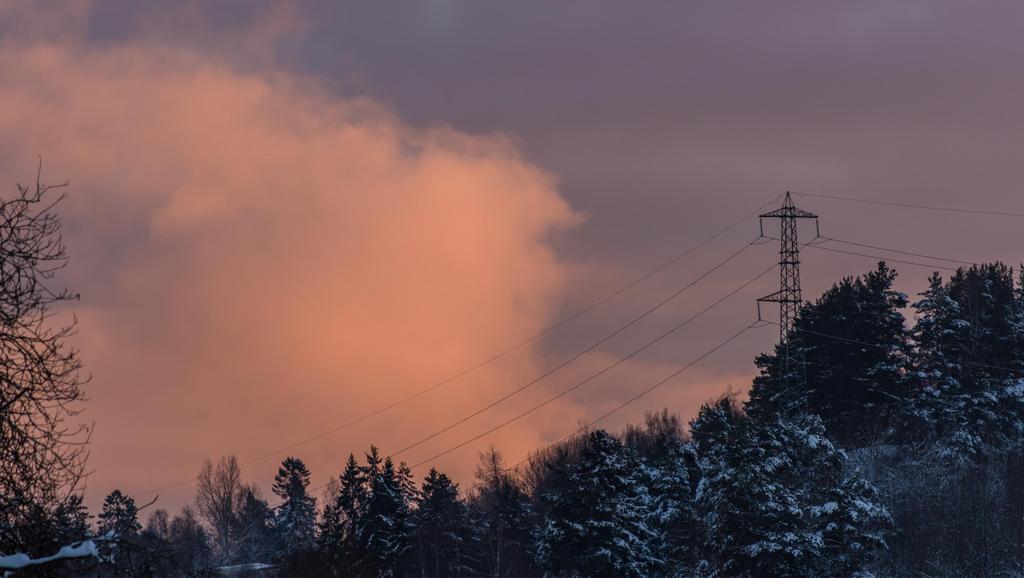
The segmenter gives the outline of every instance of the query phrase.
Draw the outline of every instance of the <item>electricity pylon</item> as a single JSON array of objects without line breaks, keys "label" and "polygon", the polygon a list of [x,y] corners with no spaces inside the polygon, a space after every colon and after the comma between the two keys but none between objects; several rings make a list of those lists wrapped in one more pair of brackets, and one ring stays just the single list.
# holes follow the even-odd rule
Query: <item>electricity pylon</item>
[{"label": "electricity pylon", "polygon": [[[791,368],[796,369],[798,362],[795,358],[798,354],[796,346],[791,348],[792,330],[801,302],[800,269],[797,219],[815,219],[816,233],[818,228],[817,215],[795,207],[790,192],[787,191],[782,207],[759,216],[761,234],[764,235],[764,218],[777,218],[780,222],[780,290],[757,300],[760,302],[779,302],[780,314],[780,345],[782,349],[784,375],[790,375]],[[803,376],[803,371],[797,371],[798,376]]]}]

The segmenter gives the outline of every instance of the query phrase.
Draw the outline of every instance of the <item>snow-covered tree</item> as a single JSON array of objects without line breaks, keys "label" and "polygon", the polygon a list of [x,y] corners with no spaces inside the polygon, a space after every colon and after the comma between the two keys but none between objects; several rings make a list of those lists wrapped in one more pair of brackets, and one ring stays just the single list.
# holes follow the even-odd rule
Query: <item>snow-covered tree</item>
[{"label": "snow-covered tree", "polygon": [[963,318],[959,304],[952,296],[940,276],[936,272],[928,279],[929,287],[920,294],[921,299],[914,303],[916,321],[912,334],[916,346],[913,361],[913,377],[917,391],[909,417],[909,434],[949,439],[956,438],[962,439],[963,412],[968,402],[961,382],[963,361],[970,361],[968,348],[970,324]]},{"label": "snow-covered tree", "polygon": [[408,550],[409,524],[409,508],[394,464],[389,457],[382,461],[376,448],[371,446],[371,453],[367,455],[367,465],[365,471],[369,492],[355,532],[355,539],[358,549],[363,555],[361,566],[363,571],[375,576],[397,576],[400,559]]},{"label": "snow-covered tree", "polygon": [[662,572],[666,575],[690,575],[699,558],[697,545],[702,532],[693,510],[693,486],[695,482],[696,456],[692,444],[687,441],[682,423],[677,415],[665,409],[659,412],[646,412],[642,423],[638,425],[628,425],[622,436],[624,445],[636,450],[645,465],[646,479],[653,505],[653,524],[659,536],[656,546],[657,556],[666,562]]},{"label": "snow-covered tree", "polygon": [[658,535],[657,554],[665,563],[666,575],[682,574],[693,569],[699,558],[697,545],[702,529],[693,509],[693,490],[689,463],[697,461],[692,446],[677,438],[664,439],[661,447],[646,456],[648,485],[652,499],[652,524]]},{"label": "snow-covered tree", "polygon": [[540,495],[545,511],[545,522],[538,532],[538,558],[542,567],[553,576],[636,577],[650,576],[662,563],[654,550],[658,535],[652,525],[652,500],[644,483],[643,465],[634,451],[626,447],[605,431],[599,430],[590,434],[576,463],[556,462],[552,475],[564,479],[564,492]]},{"label": "snow-covered tree", "polygon": [[947,458],[977,460],[990,453],[1019,445],[1024,431],[1024,335],[1024,301],[1008,267],[995,263],[958,270],[946,284],[936,274],[929,279],[929,286],[915,305],[916,322],[913,332],[916,344],[913,375],[919,385],[913,413],[914,425],[945,445]]},{"label": "snow-covered tree", "polygon": [[272,490],[281,500],[281,504],[277,507],[274,518],[274,526],[285,548],[285,554],[292,555],[300,551],[311,549],[314,544],[316,525],[316,507],[315,500],[308,492],[310,473],[307,467],[299,458],[287,457],[282,463],[274,479]]},{"label": "snow-covered tree", "polygon": [[883,545],[889,517],[885,508],[877,503],[871,485],[844,472],[845,456],[826,436],[824,425],[816,416],[805,416],[768,422],[747,418],[730,399],[704,407],[692,425],[702,476],[696,494],[696,506],[706,532],[704,547],[709,575],[737,577],[782,576],[800,577],[851,576],[863,570]]}]

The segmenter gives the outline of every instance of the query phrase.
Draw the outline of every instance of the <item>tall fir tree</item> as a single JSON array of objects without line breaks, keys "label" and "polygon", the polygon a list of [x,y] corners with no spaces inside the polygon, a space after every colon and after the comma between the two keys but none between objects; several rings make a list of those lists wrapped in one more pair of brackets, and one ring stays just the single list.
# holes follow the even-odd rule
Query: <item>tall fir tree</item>
[{"label": "tall fir tree", "polygon": [[457,485],[446,475],[432,468],[424,480],[416,501],[417,507],[413,515],[413,528],[412,537],[416,550],[415,563],[420,569],[419,575],[423,578],[453,578],[472,575],[473,534],[467,507],[460,498]]},{"label": "tall fir tree", "polygon": [[409,505],[406,500],[398,473],[391,459],[386,458],[382,460],[376,447],[371,447],[371,452],[367,456],[367,465],[364,470],[368,487],[368,495],[355,532],[356,547],[363,556],[359,561],[361,575],[386,577],[397,576],[402,559],[408,550],[409,522]]},{"label": "tall fir tree", "polygon": [[913,304],[916,319],[912,334],[915,345],[912,376],[917,392],[909,415],[908,433],[936,438],[953,437],[961,430],[966,401],[961,381],[963,361],[969,360],[969,324],[963,319],[959,303],[952,297],[941,276],[935,272],[928,280],[928,288],[920,294],[920,299]]},{"label": "tall fir tree", "polygon": [[355,561],[362,557],[356,539],[356,532],[361,523],[368,496],[366,472],[359,465],[354,455],[350,454],[343,472],[337,482],[329,486],[330,491],[319,523],[318,546],[325,564],[335,576],[353,576],[355,569]]},{"label": "tall fir tree", "polygon": [[299,552],[313,549],[316,526],[316,501],[308,492],[310,473],[307,467],[299,458],[287,457],[282,463],[274,479],[272,490],[280,499],[281,503],[276,510],[274,520],[275,528],[282,542],[287,555],[294,555]]},{"label": "tall fir tree", "polygon": [[659,537],[652,526],[652,501],[644,481],[643,467],[636,453],[602,429],[590,434],[577,462],[572,464],[559,463],[552,475],[564,478],[567,492],[542,495],[541,500],[545,508],[545,522],[538,532],[538,557],[542,567],[552,576],[633,577],[651,576],[663,563],[653,549]]},{"label": "tall fir tree", "polygon": [[782,344],[778,345],[774,354],[758,356],[756,363],[761,371],[754,381],[747,408],[751,416],[769,421],[792,412],[808,411],[821,417],[831,435],[844,446],[853,447],[865,445],[890,435],[910,397],[910,385],[904,374],[910,349],[908,335],[900,309],[907,305],[907,297],[892,288],[896,273],[880,262],[877,269],[860,277],[843,279],[815,302],[802,307],[789,339],[798,352],[794,357],[800,362],[797,379],[784,374]]}]

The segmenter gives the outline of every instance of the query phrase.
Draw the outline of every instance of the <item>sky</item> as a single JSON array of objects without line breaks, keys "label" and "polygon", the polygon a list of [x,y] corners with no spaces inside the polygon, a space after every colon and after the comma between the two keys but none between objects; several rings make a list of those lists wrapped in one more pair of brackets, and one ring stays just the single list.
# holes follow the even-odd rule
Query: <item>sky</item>
[{"label": "sky", "polygon": [[[774,243],[757,244],[641,321],[595,347],[597,342],[758,237],[757,220],[751,218],[638,286],[514,351],[398,408],[278,454],[274,451],[319,435],[451,377],[540,332],[690,248],[788,190],[901,203],[1024,212],[1024,38],[1018,33],[1024,6],[1008,1],[727,2],[492,2],[440,0],[400,3],[316,1],[272,2],[77,1],[67,3],[0,1],[0,187],[33,180],[39,155],[45,181],[72,183],[62,208],[71,263],[59,280],[80,293],[78,347],[91,380],[79,419],[94,425],[86,502],[94,504],[115,487],[133,494],[191,479],[204,459],[237,454],[246,480],[268,491],[277,463],[288,454],[304,458],[319,486],[372,443],[391,454],[461,419],[593,346],[591,351],[506,401],[399,455],[423,475],[432,464],[468,484],[479,452],[494,444],[512,463],[594,419],[701,355],[756,319],[755,299],[778,289],[768,274],[674,334],[528,416],[432,461],[428,459],[520,414],[607,367],[761,272],[778,258]],[[1020,219],[879,206],[797,195],[797,205],[820,215],[821,233],[834,238],[970,261],[1020,262]],[[727,390],[746,391],[757,353],[771,349],[777,334],[771,327],[752,330],[601,424],[615,431],[662,406],[691,418],[702,402]],[[813,298],[839,278],[871,270],[874,259],[809,249],[803,251],[803,296]],[[934,267],[894,263],[901,291],[916,294]],[[159,491],[158,505],[173,511],[190,501],[193,489],[185,483]]]}]

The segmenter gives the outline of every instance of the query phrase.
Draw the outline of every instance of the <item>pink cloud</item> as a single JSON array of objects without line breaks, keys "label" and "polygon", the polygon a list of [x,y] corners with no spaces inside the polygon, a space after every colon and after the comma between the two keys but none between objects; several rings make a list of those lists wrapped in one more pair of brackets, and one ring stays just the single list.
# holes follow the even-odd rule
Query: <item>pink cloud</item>
[{"label": "pink cloud", "polygon": [[[39,44],[0,49],[0,134],[0,166],[10,182],[32,170],[37,152],[46,159],[46,176],[72,179],[74,194],[65,207],[73,260],[69,282],[84,291],[80,310],[82,355],[93,376],[86,416],[97,423],[92,448],[91,500],[115,486],[133,492],[191,476],[205,457],[235,452],[242,460],[344,422],[442,379],[541,329],[547,323],[568,275],[546,239],[579,219],[558,193],[553,178],[530,163],[502,136],[469,136],[444,127],[413,128],[373,101],[337,99],[302,81],[279,74],[244,74],[189,53],[138,46],[101,50]],[[347,453],[377,442],[386,451],[427,433],[531,377],[538,352],[529,347],[430,397],[292,452],[308,460],[318,479],[336,473]],[[509,433],[523,448],[539,444],[538,434],[525,425]],[[275,459],[248,467],[250,479],[269,480]],[[165,494],[164,506],[174,507],[190,498],[190,488]],[[469,472],[472,451],[440,464]]]}]

